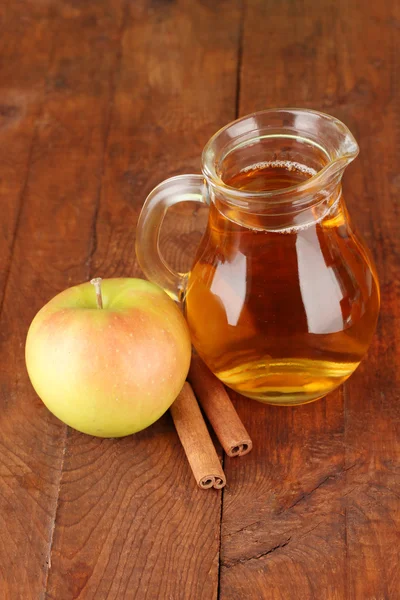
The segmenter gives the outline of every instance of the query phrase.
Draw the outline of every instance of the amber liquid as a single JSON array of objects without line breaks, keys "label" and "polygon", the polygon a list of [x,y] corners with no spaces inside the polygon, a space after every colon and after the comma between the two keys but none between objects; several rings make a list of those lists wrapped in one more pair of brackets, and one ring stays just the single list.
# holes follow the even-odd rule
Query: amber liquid
[{"label": "amber liquid", "polygon": [[[375,328],[379,305],[379,292],[375,271],[368,252],[354,232],[340,196],[332,209],[318,222],[312,221],[304,226],[281,231],[257,230],[240,224],[222,214],[211,204],[208,226],[189,277],[185,298],[185,310],[195,347],[211,369],[225,384],[246,396],[270,403],[285,405],[300,404],[321,398],[345,381],[356,368],[367,349]],[[268,164],[259,165],[238,174],[225,183],[236,188],[246,190],[272,190],[291,186],[309,177],[311,173],[300,165],[293,163],[287,167]]]}]

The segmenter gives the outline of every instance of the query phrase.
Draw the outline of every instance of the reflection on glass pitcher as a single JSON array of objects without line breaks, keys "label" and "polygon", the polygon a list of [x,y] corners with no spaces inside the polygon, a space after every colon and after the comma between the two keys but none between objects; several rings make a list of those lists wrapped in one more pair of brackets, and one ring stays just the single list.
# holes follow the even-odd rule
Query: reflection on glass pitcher
[{"label": "reflection on glass pitcher", "polygon": [[[182,301],[195,348],[212,371],[228,386],[246,396],[272,404],[295,405],[321,398],[345,381],[358,366],[370,343],[376,324],[379,308],[379,287],[373,261],[363,242],[355,232],[342,196],[341,180],[345,167],[357,156],[358,146],[348,129],[334,117],[308,110],[277,109],[256,113],[229,124],[212,137],[203,151],[203,175],[184,175],[166,180],[151,192],[143,207],[138,226],[136,248],[139,262],[148,278],[166,289],[169,294]],[[209,222],[189,274],[176,274],[166,263],[158,251],[159,230],[168,207],[183,200],[209,203]]]}]

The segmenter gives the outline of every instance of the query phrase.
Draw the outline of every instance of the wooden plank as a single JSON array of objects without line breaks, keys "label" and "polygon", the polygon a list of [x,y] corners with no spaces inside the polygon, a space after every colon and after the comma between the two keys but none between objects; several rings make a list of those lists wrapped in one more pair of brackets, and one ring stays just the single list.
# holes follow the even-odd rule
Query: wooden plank
[{"label": "wooden plank", "polygon": [[[47,577],[67,428],[53,418],[31,389],[25,370],[23,350],[27,328],[36,311],[58,291],[87,277],[86,261],[92,247],[92,227],[103,160],[103,151],[109,113],[109,103],[122,11],[119,2],[110,3],[97,0],[74,6],[70,3],[24,3],[20,24],[15,30],[15,48],[21,47],[27,54],[22,63],[26,72],[30,60],[31,72],[25,85],[11,91],[32,116],[40,112],[25,185],[22,181],[24,201],[0,321],[0,350],[2,361],[0,373],[1,413],[0,442],[0,513],[2,517],[0,536],[0,586],[2,599],[36,599],[44,597]],[[34,104],[39,101],[35,89],[43,87],[44,67],[47,35],[55,39],[45,83],[46,95],[42,110]],[[28,138],[16,132],[10,141],[10,155],[12,159]],[[35,36],[22,40],[21,36],[26,33],[26,25],[35,29]],[[18,70],[21,58],[19,51],[15,49],[15,63],[8,68]],[[43,8],[37,4],[49,7],[49,19],[43,17]],[[25,177],[21,156],[21,179]]]},{"label": "wooden plank", "polygon": [[377,6],[356,1],[283,3],[274,1],[248,0],[245,13],[240,101],[241,115],[270,106],[303,106],[327,111],[346,121],[360,142],[361,156],[345,175],[345,193],[350,209],[376,256],[382,285],[383,307],[379,329],[367,359],[342,390],[315,404],[292,409],[280,409],[237,398],[237,407],[254,441],[254,451],[242,460],[226,459],[225,470],[229,484],[224,495],[222,533],[221,599],[233,600],[249,598],[280,599],[396,598],[400,589],[398,563],[400,519],[398,460],[400,450],[398,396],[398,376],[395,366],[399,356],[398,311],[399,288],[396,275],[399,265],[398,175],[394,167],[399,161],[398,131],[399,121],[396,39],[399,20],[397,3],[387,0]]},{"label": "wooden plank", "polygon": [[[23,2],[17,6],[9,1],[0,4],[0,25],[1,29],[0,44],[0,192],[1,217],[0,222],[0,306],[3,299],[4,288],[9,271],[10,261],[21,203],[27,176],[35,130],[35,125],[42,106],[45,87],[45,77],[54,40],[53,29],[57,21],[51,17],[48,5],[40,5],[34,14],[29,9],[29,2]],[[32,48],[36,49],[33,56]]]},{"label": "wooden plank", "polygon": [[343,37],[347,40],[351,66],[348,70],[350,81],[359,105],[350,107],[349,115],[360,142],[360,157],[347,182],[352,192],[350,199],[355,221],[366,235],[376,258],[381,287],[382,305],[377,334],[367,358],[357,373],[346,385],[346,462],[359,464],[357,476],[348,489],[344,504],[347,527],[347,594],[349,598],[400,598],[400,473],[399,469],[400,451],[399,363],[400,353],[399,321],[400,317],[400,288],[398,276],[400,269],[400,218],[398,165],[400,160],[399,130],[400,124],[400,59],[398,49],[400,17],[400,3],[390,0],[386,0],[378,5],[371,5],[365,13],[362,2],[342,3]]},{"label": "wooden plank", "polygon": [[[71,431],[67,442],[48,588],[48,598],[59,599],[63,593],[72,598],[145,599],[215,599],[217,595],[220,509],[221,493],[197,489],[170,419],[167,415],[146,431],[122,440],[95,440]],[[234,116],[237,46],[239,26],[238,2],[229,3],[229,12],[222,3],[199,2],[130,2],[122,43],[121,65],[118,74],[96,232],[96,244],[93,249],[91,275],[110,276],[135,275],[139,273],[134,253],[134,231],[140,208],[147,193],[164,178],[182,172],[199,171],[201,150],[210,135]],[[166,256],[174,262],[186,250],[187,232],[192,226],[189,222],[178,241],[166,240]],[[211,40],[209,27],[216,23]]]}]

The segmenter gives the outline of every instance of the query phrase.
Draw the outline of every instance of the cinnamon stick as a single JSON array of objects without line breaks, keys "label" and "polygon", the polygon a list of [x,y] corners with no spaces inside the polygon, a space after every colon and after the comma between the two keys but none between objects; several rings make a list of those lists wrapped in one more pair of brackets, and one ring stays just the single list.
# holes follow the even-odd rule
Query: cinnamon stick
[{"label": "cinnamon stick", "polygon": [[233,405],[223,384],[212,373],[198,355],[193,354],[190,368],[188,378],[198,399],[218,438],[227,455],[231,457],[244,455],[251,451],[253,445],[249,435],[238,415]]},{"label": "cinnamon stick", "polygon": [[187,457],[197,483],[200,488],[205,489],[213,487],[217,489],[223,488],[226,483],[226,478],[202,415],[195,396],[189,383],[185,382],[182,390],[173,404],[170,409],[171,414],[179,437]]}]

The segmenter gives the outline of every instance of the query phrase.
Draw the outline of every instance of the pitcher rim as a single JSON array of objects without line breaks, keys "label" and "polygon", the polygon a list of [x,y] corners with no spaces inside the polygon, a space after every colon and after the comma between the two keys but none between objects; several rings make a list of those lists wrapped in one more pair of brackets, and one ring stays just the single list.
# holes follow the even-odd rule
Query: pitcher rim
[{"label": "pitcher rim", "polygon": [[[279,204],[287,196],[300,195],[319,185],[330,175],[342,170],[358,155],[359,147],[357,142],[348,127],[342,121],[331,115],[320,111],[304,108],[288,107],[286,108],[272,108],[250,113],[232,121],[219,129],[207,142],[202,153],[202,172],[207,181],[220,191],[238,200],[261,199],[275,199]],[[308,179],[291,186],[275,190],[255,191],[246,191],[227,185],[219,176],[215,168],[215,158],[212,154],[213,147],[222,134],[235,125],[248,119],[270,114],[286,113],[312,114],[334,125],[343,138],[341,146],[343,147],[342,152],[337,157],[332,157],[324,146],[317,143],[306,136],[296,135],[295,137],[319,147],[327,154],[329,161],[325,166]],[[259,128],[245,132],[249,134],[258,132]],[[282,137],[290,137],[283,133]]]}]

